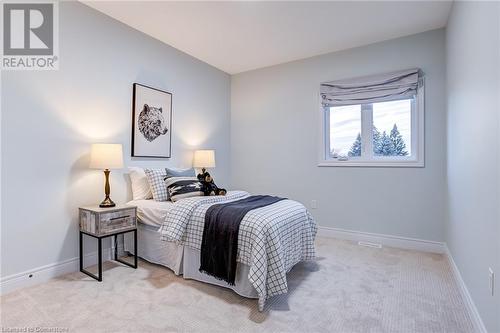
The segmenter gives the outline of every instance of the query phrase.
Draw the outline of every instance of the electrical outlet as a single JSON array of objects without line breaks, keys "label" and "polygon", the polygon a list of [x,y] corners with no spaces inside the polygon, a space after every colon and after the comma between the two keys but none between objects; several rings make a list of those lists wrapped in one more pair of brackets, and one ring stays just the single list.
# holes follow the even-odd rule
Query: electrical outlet
[{"label": "electrical outlet", "polygon": [[494,283],[495,285],[494,277],[494,273],[491,267],[489,267],[489,284],[491,295],[494,296]]},{"label": "electrical outlet", "polygon": [[317,200],[311,200],[311,208],[313,209],[317,209]]}]

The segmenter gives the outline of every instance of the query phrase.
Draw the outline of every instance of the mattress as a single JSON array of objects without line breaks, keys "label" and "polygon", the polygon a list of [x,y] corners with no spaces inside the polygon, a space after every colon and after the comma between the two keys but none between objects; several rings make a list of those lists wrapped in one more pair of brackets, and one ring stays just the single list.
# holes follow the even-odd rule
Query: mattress
[{"label": "mattress", "polygon": [[137,216],[141,223],[159,228],[165,219],[167,213],[174,205],[174,203],[170,201],[163,201],[163,202],[152,200],[133,200],[127,203],[129,205],[137,206]]}]

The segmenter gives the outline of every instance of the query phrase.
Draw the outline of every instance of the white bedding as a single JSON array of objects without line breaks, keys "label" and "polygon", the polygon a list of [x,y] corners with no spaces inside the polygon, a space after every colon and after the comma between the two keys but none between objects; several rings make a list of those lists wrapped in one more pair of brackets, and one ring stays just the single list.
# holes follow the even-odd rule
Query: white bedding
[{"label": "white bedding", "polygon": [[163,222],[166,218],[167,212],[173,208],[174,203],[170,201],[156,201],[151,199],[149,200],[133,200],[127,203],[128,205],[137,206],[137,213],[138,217],[142,223],[159,228]]},{"label": "white bedding", "polygon": [[[172,270],[177,275],[183,274],[183,264],[184,248],[173,243],[161,241],[158,232],[158,227],[154,226],[150,226],[142,223],[138,223],[137,230],[137,250],[138,256],[152,263],[164,266]],[[124,236],[124,250],[133,254],[135,253],[134,238],[132,233],[126,233]]]}]

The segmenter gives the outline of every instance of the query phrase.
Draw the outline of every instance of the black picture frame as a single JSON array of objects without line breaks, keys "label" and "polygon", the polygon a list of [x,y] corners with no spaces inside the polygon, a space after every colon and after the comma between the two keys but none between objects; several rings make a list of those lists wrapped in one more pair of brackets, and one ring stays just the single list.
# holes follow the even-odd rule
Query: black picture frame
[{"label": "black picture frame", "polygon": [[[171,158],[172,123],[172,115],[173,93],[139,83],[133,83],[132,106],[132,121],[131,150],[131,157],[160,158]],[[168,126],[166,135],[168,136],[168,149],[157,154],[144,154],[139,147],[139,140],[141,145],[149,144],[143,139],[146,135],[143,132],[136,130],[138,118],[143,110],[137,108],[137,102],[140,100],[143,105],[143,97],[139,96],[141,90],[149,91],[149,94],[165,94],[169,96],[169,101],[168,105],[161,105],[161,107],[168,107],[167,113],[161,113],[168,116],[168,121],[163,125]],[[137,136],[141,136],[138,139]]]}]

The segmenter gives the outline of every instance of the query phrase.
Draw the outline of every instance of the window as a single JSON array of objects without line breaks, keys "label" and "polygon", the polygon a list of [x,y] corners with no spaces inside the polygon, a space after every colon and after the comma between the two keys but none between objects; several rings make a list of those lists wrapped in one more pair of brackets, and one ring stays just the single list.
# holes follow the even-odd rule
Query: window
[{"label": "window", "polygon": [[[352,83],[345,88],[337,82],[328,84],[328,100],[321,105],[322,118],[322,140],[319,166],[372,166],[395,167],[424,167],[423,116],[423,84],[409,93],[403,94],[399,93],[394,96],[376,99],[374,90],[370,87],[368,102],[360,104],[349,104],[359,99],[364,102],[363,98],[353,98],[352,89]],[[339,87],[343,89],[351,89],[351,92],[339,91]],[[360,92],[360,87],[356,86],[355,93]],[[341,99],[348,95],[349,100]],[[374,78],[370,78],[369,82],[374,82]],[[386,94],[387,88],[382,92]]]},{"label": "window", "polygon": [[330,145],[328,150],[330,153],[331,157],[342,155],[351,155],[351,150],[361,153],[361,139],[360,135],[361,131],[361,105],[354,105],[350,106],[330,107],[329,123],[329,127],[336,129],[333,131],[330,130]]},{"label": "window", "polygon": [[372,146],[373,156],[411,156],[411,112],[414,99],[404,99],[395,101],[376,103],[372,104],[373,131]]}]

